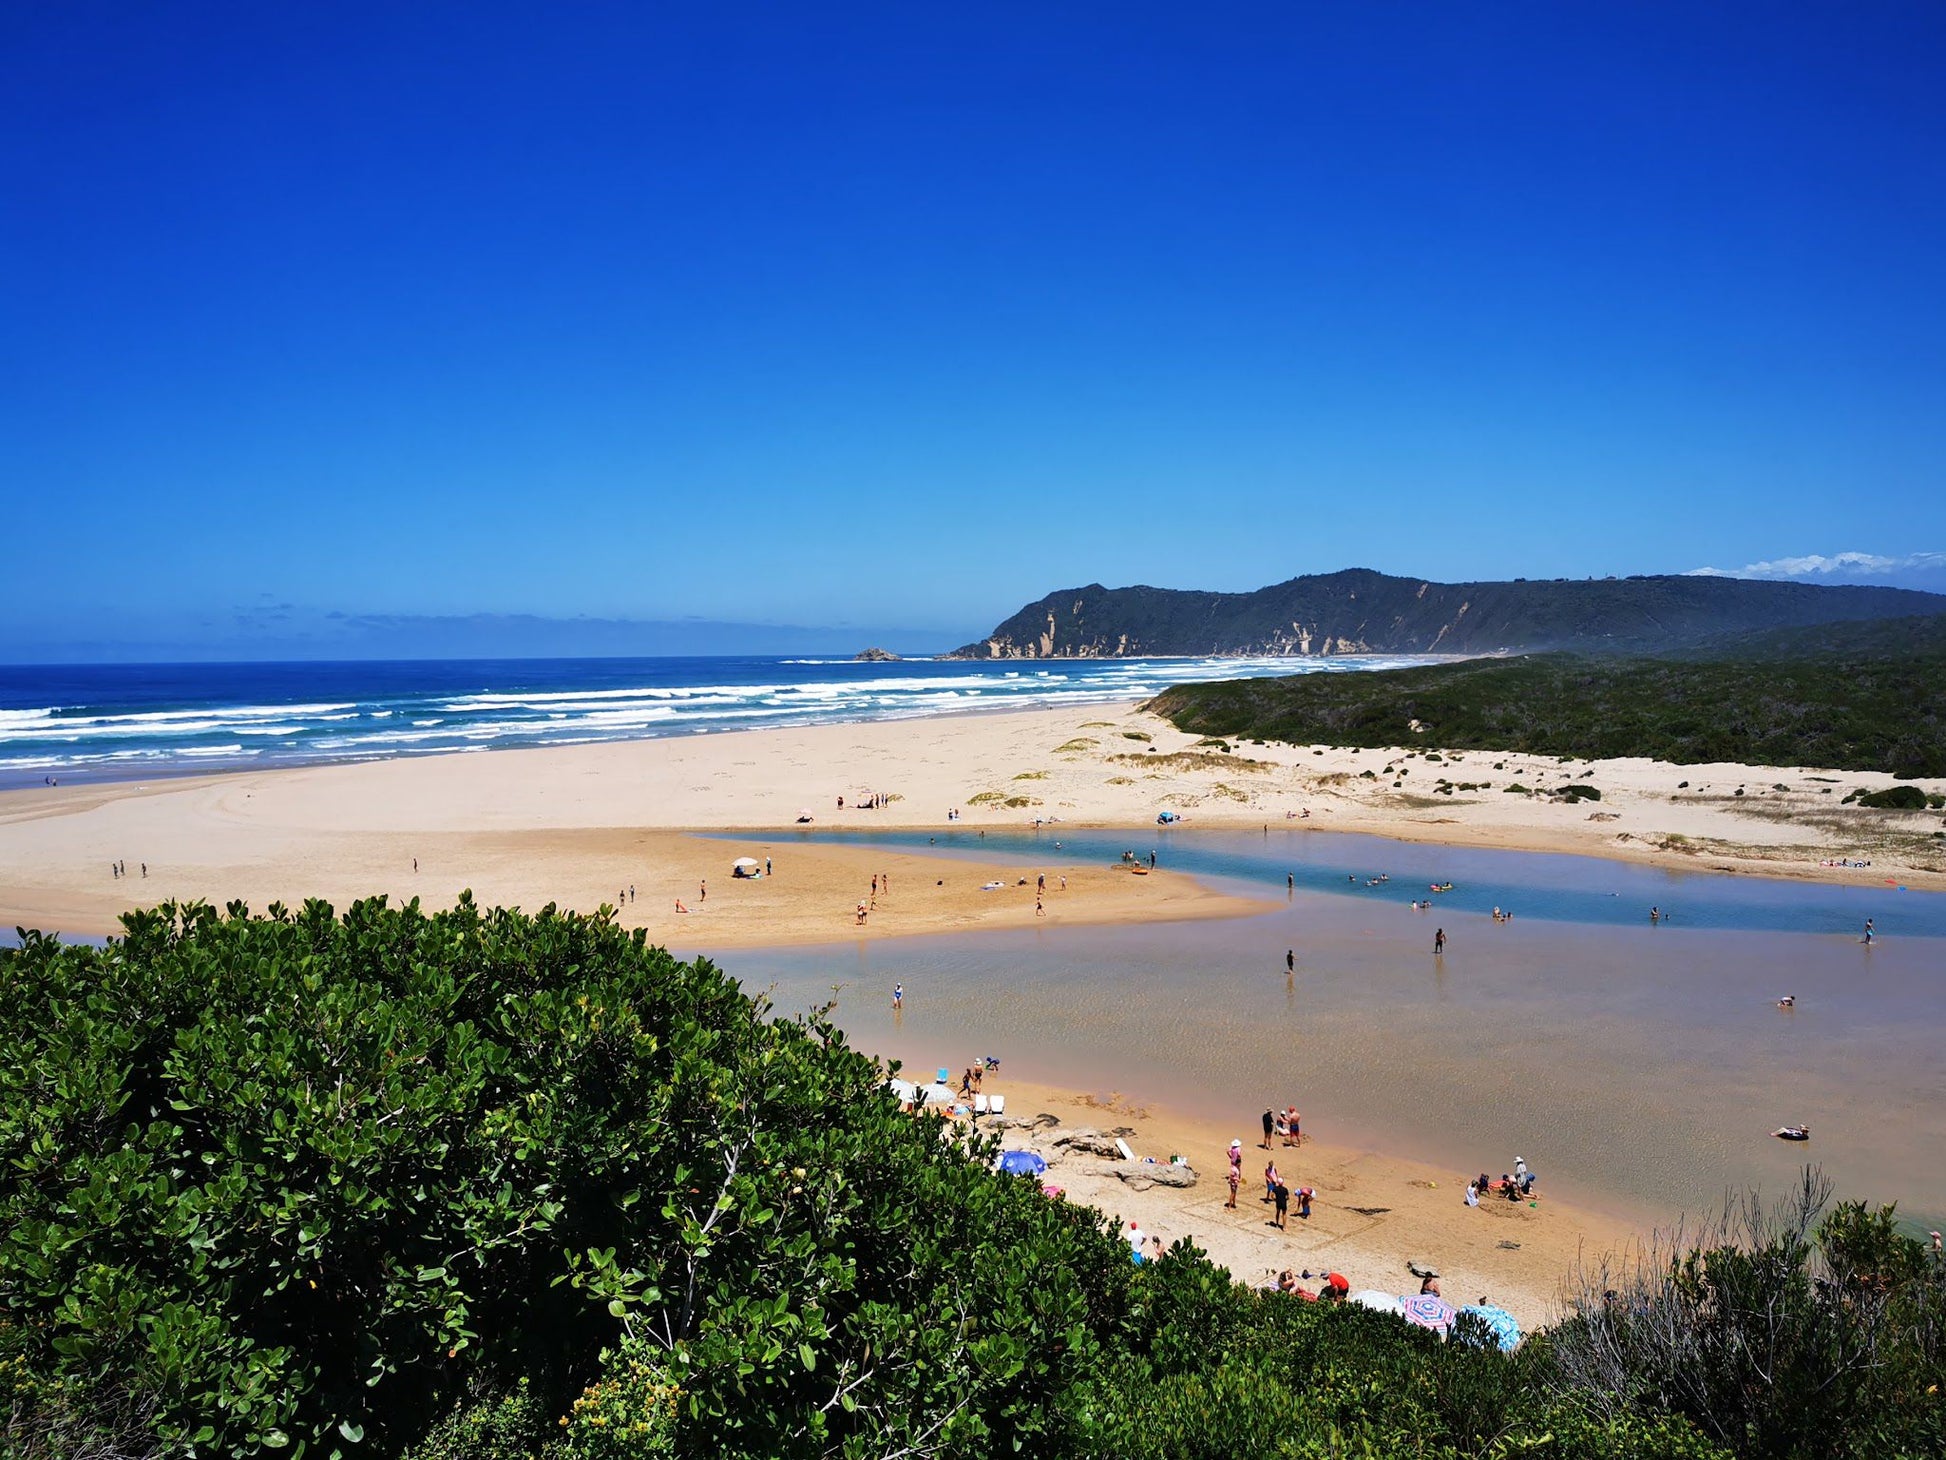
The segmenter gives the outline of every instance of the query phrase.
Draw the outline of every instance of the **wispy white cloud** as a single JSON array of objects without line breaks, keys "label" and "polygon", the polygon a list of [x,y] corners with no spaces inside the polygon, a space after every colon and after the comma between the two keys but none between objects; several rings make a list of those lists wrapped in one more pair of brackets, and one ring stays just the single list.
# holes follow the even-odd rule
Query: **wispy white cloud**
[{"label": "wispy white cloud", "polygon": [[1808,554],[1757,562],[1730,569],[1704,567],[1691,570],[1689,575],[1786,580],[1809,579],[1842,580],[1847,581],[1889,579],[1946,574],[1946,552],[1918,552],[1892,556],[1853,551],[1830,554]]}]

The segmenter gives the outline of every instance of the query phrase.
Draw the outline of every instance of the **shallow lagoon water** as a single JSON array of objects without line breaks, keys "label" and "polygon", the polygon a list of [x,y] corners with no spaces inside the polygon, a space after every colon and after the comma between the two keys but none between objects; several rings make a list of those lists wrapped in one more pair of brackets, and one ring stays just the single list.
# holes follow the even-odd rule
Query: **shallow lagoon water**
[{"label": "shallow lagoon water", "polygon": [[[727,961],[748,988],[771,986],[781,1009],[803,1008],[837,994],[837,1017],[856,1043],[928,1070],[994,1052],[1022,1077],[1162,1102],[1231,1124],[1248,1141],[1266,1103],[1296,1103],[1318,1137],[1428,1160],[1453,1174],[1501,1173],[1523,1154],[1552,1193],[1638,1218],[1701,1211],[1746,1184],[1781,1190],[1806,1159],[1822,1165],[1847,1195],[1899,1202],[1902,1213],[1935,1226],[1946,1216],[1946,897],[1660,870],[1595,859],[1447,848],[1273,828],[1268,836],[1175,832],[1133,845],[1220,887],[1278,899],[1276,910],[1236,919],[1113,927],[1062,927],[736,954]],[[1131,834],[1048,832],[940,838],[932,850],[1047,867],[1115,860]],[[1790,1120],[1813,1126],[1807,1146],[1777,1141],[1768,1132]],[[1457,885],[1423,913],[1407,904],[1447,877]],[[924,833],[863,838],[883,845],[928,846]],[[1674,922],[1650,926],[1649,905],[1674,909]],[[903,1013],[888,1008],[894,980],[907,986]],[[1874,947],[1857,937],[1866,916],[1880,929]],[[1436,926],[1450,938],[1443,958],[1430,952]],[[1297,976],[1285,977],[1285,948],[1298,950]],[[1494,904],[1516,910],[1510,923],[1490,919]]]}]

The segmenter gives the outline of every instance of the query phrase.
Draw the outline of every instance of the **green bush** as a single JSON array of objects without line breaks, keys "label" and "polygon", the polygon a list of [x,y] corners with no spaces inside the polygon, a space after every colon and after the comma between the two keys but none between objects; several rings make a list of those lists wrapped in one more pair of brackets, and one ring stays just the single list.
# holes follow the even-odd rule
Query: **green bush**
[{"label": "green bush", "polygon": [[688,1424],[727,1456],[843,1448],[854,1435],[952,1434],[957,1445],[1047,1446],[1066,1424],[1058,1397],[1117,1323],[1129,1265],[1094,1213],[1047,1201],[896,1109],[878,1065],[848,1050],[822,1017],[778,1021],[708,962],[684,964],[603,918],[457,908],[431,917],[376,901],[254,918],[192,905],[130,915],[125,938],[104,948],[66,947],[34,934],[0,960],[11,996],[0,1010],[0,1295],[22,1368],[56,1419],[108,1396],[143,1396],[145,1426],[171,1454],[399,1454],[471,1395],[516,1389],[559,1418],[625,1336],[662,1348]]},{"label": "green bush", "polygon": [[1927,810],[1928,799],[1926,794],[1920,787],[1912,785],[1896,785],[1874,792],[1861,793],[1857,797],[1857,805],[1873,809],[1910,810]]}]

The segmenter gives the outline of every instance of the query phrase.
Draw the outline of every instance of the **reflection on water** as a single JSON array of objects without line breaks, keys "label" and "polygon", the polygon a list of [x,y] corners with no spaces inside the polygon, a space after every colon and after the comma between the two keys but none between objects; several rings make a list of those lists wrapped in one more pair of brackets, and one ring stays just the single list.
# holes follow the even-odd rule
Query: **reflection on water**
[{"label": "reflection on water", "polygon": [[[806,950],[739,952],[723,960],[752,990],[773,984],[781,1009],[804,1008],[840,989],[837,1016],[857,1044],[929,1070],[999,1053],[1021,1077],[1160,1100],[1250,1131],[1265,1103],[1296,1103],[1319,1137],[1433,1160],[1460,1177],[1485,1169],[1497,1175],[1522,1154],[1556,1193],[1653,1218],[1715,1204],[1731,1186],[1783,1184],[1805,1158],[1821,1163],[1847,1195],[1900,1202],[1902,1213],[1936,1224],[1946,1213],[1946,1046],[1941,1042],[1946,949],[1937,939],[1946,898],[1894,891],[1815,903],[1805,894],[1846,891],[1740,879],[1683,877],[1584,859],[1417,847],[1336,835],[1287,839],[1273,850],[1279,893],[1295,842],[1332,850],[1394,876],[1388,887],[1337,897],[1299,890],[1278,911],[1244,919],[1112,928],[1063,926]],[[1247,861],[1240,839],[1177,837],[1162,847],[1164,865]],[[1458,884],[1427,913],[1406,906],[1436,874]],[[1777,1142],[1768,1132],[1790,1120],[1812,1125],[1809,1147]],[[1793,929],[1860,925],[1874,916],[1880,941]],[[1560,908],[1625,904],[1610,917],[1567,922]],[[1062,860],[1096,860],[1101,849],[1065,835]],[[1674,925],[1648,925],[1649,901],[1676,908]],[[1496,924],[1477,904],[1515,907],[1515,921]],[[893,981],[904,981],[906,1004],[896,1023],[889,1001]],[[1783,930],[1740,930],[1768,912]],[[1431,954],[1437,927],[1450,938],[1443,958]],[[1262,892],[1268,860],[1245,870]],[[1283,953],[1294,946],[1299,967],[1287,978]],[[991,836],[978,850],[996,856],[1007,845]]]}]

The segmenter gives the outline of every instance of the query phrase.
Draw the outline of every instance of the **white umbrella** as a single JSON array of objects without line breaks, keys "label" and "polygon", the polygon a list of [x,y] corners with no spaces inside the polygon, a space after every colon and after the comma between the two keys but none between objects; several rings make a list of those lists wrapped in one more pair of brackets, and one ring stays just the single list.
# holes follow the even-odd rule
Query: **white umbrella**
[{"label": "white umbrella", "polygon": [[737,858],[733,864],[733,875],[748,877],[756,875],[761,869],[761,863],[756,859],[748,857]]}]

